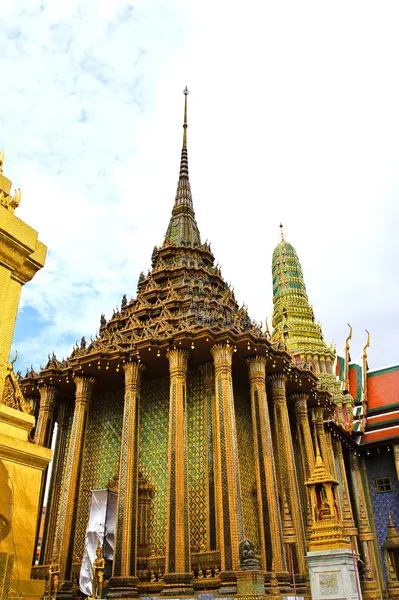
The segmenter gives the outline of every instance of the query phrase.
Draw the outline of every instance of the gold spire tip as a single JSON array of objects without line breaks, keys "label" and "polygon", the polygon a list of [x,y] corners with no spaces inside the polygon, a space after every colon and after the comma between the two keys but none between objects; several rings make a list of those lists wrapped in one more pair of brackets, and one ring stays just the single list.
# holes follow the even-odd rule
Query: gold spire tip
[{"label": "gold spire tip", "polygon": [[186,86],[183,92],[184,96],[185,96],[184,115],[184,121],[183,126],[184,130],[183,139],[183,148],[186,148],[187,140],[186,129],[187,131],[187,97],[189,93],[187,86]]},{"label": "gold spire tip", "polygon": [[283,229],[283,225],[281,222],[279,226],[280,227],[281,235],[281,241],[285,241],[285,238]]}]

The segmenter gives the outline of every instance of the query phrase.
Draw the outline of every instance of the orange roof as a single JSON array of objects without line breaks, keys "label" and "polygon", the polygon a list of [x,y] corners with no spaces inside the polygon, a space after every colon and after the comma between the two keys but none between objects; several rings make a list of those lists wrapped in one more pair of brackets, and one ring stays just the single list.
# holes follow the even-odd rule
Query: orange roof
[{"label": "orange roof", "polygon": [[379,407],[383,407],[391,404],[395,404],[399,402],[399,365],[397,366],[391,367],[368,373],[367,379],[368,399],[368,408],[371,409]]},{"label": "orange roof", "polygon": [[366,444],[394,437],[399,436],[399,425],[393,427],[376,430],[368,432],[367,431],[363,434],[361,442],[362,444]]}]

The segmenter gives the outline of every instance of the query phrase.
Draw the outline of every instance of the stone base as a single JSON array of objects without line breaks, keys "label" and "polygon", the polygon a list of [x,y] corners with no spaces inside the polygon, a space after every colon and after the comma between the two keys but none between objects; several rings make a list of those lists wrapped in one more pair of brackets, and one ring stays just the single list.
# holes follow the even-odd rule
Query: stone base
[{"label": "stone base", "polygon": [[237,581],[235,572],[231,571],[225,571],[220,573],[219,577],[220,579],[220,587],[217,593],[217,597],[221,599],[226,598],[237,595]]},{"label": "stone base", "polygon": [[139,597],[138,582],[138,577],[112,577],[109,582],[109,590],[107,594],[107,599],[122,598],[126,600],[134,599]]},{"label": "stone base", "polygon": [[[312,600],[359,600],[360,583],[357,586],[358,577],[357,568],[355,572],[355,567],[352,552],[345,549],[338,549],[336,550],[328,550],[308,552],[306,559],[309,569]],[[355,555],[355,561],[358,561],[358,555]]]},{"label": "stone base", "polygon": [[263,600],[266,598],[265,589],[265,571],[238,571],[235,573],[237,580],[237,598],[244,600]]},{"label": "stone base", "polygon": [[194,591],[192,585],[192,581],[193,577],[192,573],[169,573],[164,575],[163,579],[164,581],[164,586],[161,592],[161,596],[176,597],[182,597],[180,596],[190,597],[194,598]]}]

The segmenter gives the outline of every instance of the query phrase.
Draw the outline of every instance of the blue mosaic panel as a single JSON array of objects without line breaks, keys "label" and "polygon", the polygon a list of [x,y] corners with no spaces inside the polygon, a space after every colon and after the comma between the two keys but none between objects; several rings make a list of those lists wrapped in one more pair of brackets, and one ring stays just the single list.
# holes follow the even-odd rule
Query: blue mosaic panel
[{"label": "blue mosaic panel", "polygon": [[[383,555],[381,548],[385,541],[387,533],[388,523],[388,512],[390,510],[395,527],[399,532],[399,482],[397,476],[393,453],[385,448],[381,448],[379,452],[372,450],[369,455],[365,456],[368,479],[373,508],[374,518],[377,533],[378,545],[380,549],[381,560],[383,567],[384,578],[386,584],[386,575]],[[392,492],[378,493],[376,491],[375,479],[390,476],[393,486]]]}]

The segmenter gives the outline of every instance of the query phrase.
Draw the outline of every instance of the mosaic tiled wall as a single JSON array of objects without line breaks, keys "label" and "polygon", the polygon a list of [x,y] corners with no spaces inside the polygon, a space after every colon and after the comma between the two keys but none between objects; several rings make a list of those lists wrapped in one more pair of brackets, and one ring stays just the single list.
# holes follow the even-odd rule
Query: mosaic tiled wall
[{"label": "mosaic tiled wall", "polygon": [[252,420],[249,390],[235,386],[234,389],[238,446],[241,495],[243,514],[244,536],[254,542],[257,551],[260,551],[260,546],[256,496],[253,492],[256,488],[256,479],[254,457]]},{"label": "mosaic tiled wall", "polygon": [[[167,503],[168,438],[169,378],[165,378],[147,382],[143,385],[140,418],[140,465],[149,481],[154,487],[155,492],[150,511],[149,533],[150,553],[157,556],[165,554],[165,539],[167,515],[166,511]],[[187,382],[187,400],[189,475],[190,529],[190,542],[193,550],[199,550],[206,545],[207,517],[207,507],[206,503],[207,491],[204,403],[204,395],[200,371],[188,371]]]},{"label": "mosaic tiled wall", "polygon": [[[377,532],[378,545],[380,548],[384,544],[387,533],[388,519],[388,509],[391,513],[396,530],[399,531],[399,485],[392,451],[388,453],[385,448],[381,448],[380,454],[373,450],[373,454],[366,456],[366,466],[371,497],[372,501],[375,525]],[[376,493],[375,479],[382,477],[390,477],[393,485],[393,491],[384,493]],[[383,568],[384,576],[386,582],[385,566],[381,550],[380,551]]]},{"label": "mosaic tiled wall", "polygon": [[87,425],[83,466],[76,523],[76,528],[74,548],[74,560],[80,560],[83,554],[85,539],[85,533],[88,521],[90,500],[90,489],[104,489],[109,479],[113,477],[119,470],[119,459],[123,410],[123,391],[95,395],[90,406]]},{"label": "mosaic tiled wall", "polygon": [[[150,555],[162,557],[165,553],[165,542],[167,511],[168,431],[169,377],[144,382],[141,390],[139,464],[155,492],[150,511],[149,528]],[[83,466],[76,522],[76,530],[74,548],[74,560],[82,558],[90,501],[90,490],[105,488],[108,481],[118,470],[123,412],[123,390],[94,396],[89,412]],[[200,370],[188,371],[187,388],[187,402],[189,465],[190,535],[192,550],[197,551],[208,547],[207,532],[207,487],[208,483],[206,433],[205,396]],[[240,476],[245,536],[254,541],[255,545],[259,547],[259,540],[256,497],[253,493],[256,480],[255,475],[251,412],[249,392],[244,389],[234,389],[235,396]]]},{"label": "mosaic tiled wall", "polygon": [[168,417],[169,395],[169,378],[155,380],[146,382],[142,386],[140,410],[140,428],[139,463],[148,481],[154,488],[155,493],[151,505],[148,532],[149,536],[150,554],[157,556],[165,555],[165,537],[167,514],[167,484],[168,462]]}]

